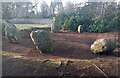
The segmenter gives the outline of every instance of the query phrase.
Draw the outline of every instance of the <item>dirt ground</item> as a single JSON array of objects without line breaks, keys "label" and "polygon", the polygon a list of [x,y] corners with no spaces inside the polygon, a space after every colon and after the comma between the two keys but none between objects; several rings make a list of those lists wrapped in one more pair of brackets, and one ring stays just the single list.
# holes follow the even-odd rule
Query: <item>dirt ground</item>
[{"label": "dirt ground", "polygon": [[[92,54],[92,52],[90,50],[90,46],[96,39],[101,38],[111,38],[115,40],[119,39],[118,38],[118,34],[117,32],[101,33],[89,33],[85,32],[81,33],[71,33],[63,32],[55,33],[51,33],[51,38],[53,39],[54,45],[54,52],[49,54],[39,53],[39,52],[35,47],[30,38],[29,33],[31,32],[26,31],[22,31],[22,37],[23,43],[21,44],[15,44],[9,43],[9,41],[5,38],[3,36],[3,51],[7,52],[7,54],[3,54],[3,76],[103,76],[107,77],[112,76],[120,76],[119,69],[120,71],[120,55],[119,48],[118,48],[110,55],[100,55]],[[49,67],[43,67],[46,65],[42,65],[40,61],[43,60],[60,61],[64,61],[68,60],[73,62],[69,65],[65,65],[59,68]]]}]

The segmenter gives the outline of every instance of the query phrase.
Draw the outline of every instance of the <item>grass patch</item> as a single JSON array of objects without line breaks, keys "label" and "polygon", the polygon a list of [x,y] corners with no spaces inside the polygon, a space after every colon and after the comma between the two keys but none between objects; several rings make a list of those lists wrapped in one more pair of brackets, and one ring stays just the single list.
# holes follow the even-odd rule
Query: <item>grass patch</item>
[{"label": "grass patch", "polygon": [[44,25],[40,24],[15,24],[15,25],[18,29],[19,30],[27,29],[36,28],[49,29],[51,28],[51,25],[49,24],[42,24]]},{"label": "grass patch", "polygon": [[23,58],[23,56],[19,55],[15,55],[11,58],[17,59],[20,58]]},{"label": "grass patch", "polygon": [[18,54],[11,53],[3,51],[0,51],[0,55],[4,56],[8,56],[12,58],[23,58],[23,56]]},{"label": "grass patch", "polygon": [[0,55],[7,55],[7,52],[3,51],[0,51]]}]

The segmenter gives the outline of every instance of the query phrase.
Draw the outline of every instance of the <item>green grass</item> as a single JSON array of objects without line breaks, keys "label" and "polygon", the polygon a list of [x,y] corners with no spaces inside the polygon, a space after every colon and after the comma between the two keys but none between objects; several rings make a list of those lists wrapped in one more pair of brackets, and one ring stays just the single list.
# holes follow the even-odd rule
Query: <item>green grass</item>
[{"label": "green grass", "polygon": [[51,27],[51,25],[49,24],[43,24],[45,25],[37,24],[15,24],[15,25],[18,29],[19,30],[27,29],[36,28],[46,28],[50,29]]},{"label": "green grass", "polygon": [[3,51],[0,51],[0,55],[7,55],[7,52]]}]

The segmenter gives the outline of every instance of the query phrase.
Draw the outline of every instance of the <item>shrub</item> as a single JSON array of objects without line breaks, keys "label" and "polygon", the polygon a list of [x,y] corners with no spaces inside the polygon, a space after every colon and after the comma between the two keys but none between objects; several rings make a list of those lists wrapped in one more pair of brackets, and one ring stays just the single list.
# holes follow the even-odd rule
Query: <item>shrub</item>
[{"label": "shrub", "polygon": [[56,18],[60,23],[62,26],[67,18],[68,20],[68,15],[63,12],[62,12],[56,16]]},{"label": "shrub", "polygon": [[77,31],[77,26],[79,26],[75,24],[77,23],[75,17],[73,16],[69,19],[68,24],[68,28],[69,30],[74,32]]},{"label": "shrub", "polygon": [[62,24],[62,29],[68,29],[68,23],[69,19],[66,19],[63,25]]},{"label": "shrub", "polygon": [[61,13],[60,14],[56,16],[61,25],[62,28],[65,29],[69,30],[74,32],[77,31],[77,27],[78,25],[82,25],[83,27],[83,31],[88,32],[92,32],[99,33],[108,32],[112,30],[112,29],[117,27],[119,23],[118,20],[119,18],[117,14],[112,14],[104,15],[96,16],[92,14],[91,16],[89,13],[81,13],[81,12],[77,14],[78,13],[68,14],[68,15],[63,12]]},{"label": "shrub", "polygon": [[70,19],[66,17],[63,24],[61,23],[62,24],[62,28],[65,29],[69,30],[74,32],[78,30],[77,29],[78,24],[75,16],[71,16]]},{"label": "shrub", "polygon": [[94,23],[92,22],[94,21],[90,19],[90,17],[83,16],[81,15],[80,17],[80,15],[76,17],[77,24],[75,25],[79,26],[77,25],[82,25],[83,31],[84,31],[88,32],[89,28],[88,28],[90,24]]},{"label": "shrub", "polygon": [[101,33],[110,31],[112,29],[112,25],[109,24],[111,23],[104,18],[98,17],[100,18],[95,19],[93,24],[89,25],[89,30],[90,32],[94,32]]},{"label": "shrub", "polygon": [[118,15],[117,21],[118,25],[118,29],[120,29],[120,21],[119,23],[120,19],[120,12]]}]

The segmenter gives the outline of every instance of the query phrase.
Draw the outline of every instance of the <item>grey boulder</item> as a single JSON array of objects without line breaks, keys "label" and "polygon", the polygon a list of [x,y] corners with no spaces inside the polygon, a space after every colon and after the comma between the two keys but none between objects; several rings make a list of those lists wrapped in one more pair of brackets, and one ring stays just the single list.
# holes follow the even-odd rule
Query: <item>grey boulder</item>
[{"label": "grey boulder", "polygon": [[6,21],[4,20],[0,20],[0,30],[2,30],[2,35],[5,36],[5,27],[8,25]]},{"label": "grey boulder", "polygon": [[5,35],[10,42],[13,43],[17,43],[15,44],[21,43],[21,37],[19,32],[14,24],[10,23],[9,22],[8,26],[5,27]]},{"label": "grey boulder", "polygon": [[92,47],[90,47],[93,53],[98,54],[105,54],[103,53],[108,54],[109,54],[113,52],[116,48],[116,42],[114,40],[110,39],[98,39],[90,46]]},{"label": "grey boulder", "polygon": [[38,50],[42,53],[49,53],[53,51],[53,43],[51,38],[50,37],[49,33],[47,31],[43,30],[38,30],[36,31],[32,31],[30,34],[30,36],[34,44]]}]

